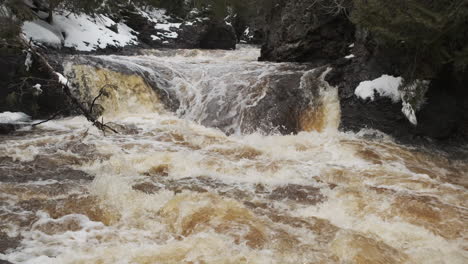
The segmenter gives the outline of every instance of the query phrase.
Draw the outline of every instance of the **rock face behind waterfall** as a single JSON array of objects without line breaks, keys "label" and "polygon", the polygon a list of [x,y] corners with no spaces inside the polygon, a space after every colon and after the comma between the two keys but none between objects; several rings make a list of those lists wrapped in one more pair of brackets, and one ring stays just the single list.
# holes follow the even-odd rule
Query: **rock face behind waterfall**
[{"label": "rock face behind waterfall", "polygon": [[406,55],[380,47],[372,36],[367,30],[357,27],[350,21],[349,17],[352,10],[351,1],[341,1],[343,7],[347,8],[348,12],[340,12],[332,0],[317,1],[313,0],[279,0],[277,5],[272,8],[267,18],[266,42],[263,46],[260,60],[310,62],[317,65],[329,65],[335,69],[326,77],[331,85],[338,87],[342,110],[341,129],[357,131],[363,128],[375,128],[403,140],[412,140],[416,137],[428,137],[437,139],[458,138],[467,138],[468,132],[467,128],[468,120],[466,108],[468,104],[468,93],[466,87],[468,81],[464,78],[456,80],[449,69],[445,75],[443,71],[432,81],[426,96],[426,102],[416,114],[418,125],[414,126],[403,115],[401,102],[394,103],[390,99],[376,95],[374,100],[362,100],[354,94],[356,88],[361,82],[376,79],[385,74],[396,76],[401,76]]}]

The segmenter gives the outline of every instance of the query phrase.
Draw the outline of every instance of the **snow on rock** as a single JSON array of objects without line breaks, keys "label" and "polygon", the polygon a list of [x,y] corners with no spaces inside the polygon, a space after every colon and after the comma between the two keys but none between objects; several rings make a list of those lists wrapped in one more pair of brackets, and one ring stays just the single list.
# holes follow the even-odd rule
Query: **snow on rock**
[{"label": "snow on rock", "polygon": [[[402,101],[402,112],[407,119],[415,126],[418,124],[416,115],[416,111],[419,110],[423,100],[422,96],[418,99],[416,104],[410,102],[416,98],[416,87],[423,87],[427,90],[429,83],[428,81],[421,81],[417,80],[414,85],[403,87],[403,91],[399,91],[403,81],[403,78],[386,75],[384,75],[374,80],[361,82],[354,92],[356,96],[362,99],[368,99],[375,100],[375,92],[381,96],[391,98],[394,103]],[[426,91],[418,91],[423,95]]]},{"label": "snow on rock", "polygon": [[25,65],[26,68],[27,69],[25,70],[29,72],[31,67],[32,67],[33,62],[32,55],[29,49],[27,52],[27,53],[24,65]]},{"label": "snow on rock", "polygon": [[136,44],[136,37],[131,29],[127,25],[120,23],[117,26],[117,33],[108,28],[116,24],[116,23],[106,16],[100,15],[95,18],[85,15],[70,15],[68,18],[62,15],[56,15],[53,23],[64,31],[66,36],[65,41],[65,47],[72,47],[82,51],[89,51],[94,50],[97,48],[105,48],[108,46],[123,46],[132,44]]},{"label": "snow on rock", "polygon": [[166,12],[168,12],[164,9],[155,8],[151,9],[147,9],[137,8],[138,13],[145,18],[150,21],[154,23],[167,23],[168,19],[170,19],[170,16],[166,15]]},{"label": "snow on rock", "polygon": [[60,47],[64,40],[60,30],[52,25],[51,25],[44,21],[40,20],[33,21],[25,21],[22,27],[22,30],[25,36],[28,40],[31,39],[37,42],[44,43],[50,46],[56,47]]},{"label": "snow on rock", "polygon": [[64,85],[68,85],[68,81],[69,83],[68,79],[61,74],[57,72],[54,73],[58,76],[58,80],[60,84]]},{"label": "snow on rock", "polygon": [[32,85],[33,90],[33,94],[36,96],[38,96],[42,94],[43,93],[42,86],[41,84],[37,84],[33,86]]},{"label": "snow on rock", "polygon": [[355,55],[353,54],[351,54],[344,57],[346,59],[350,59],[355,58]]},{"label": "snow on rock", "polygon": [[[26,22],[23,26],[23,32],[27,38],[32,38],[34,41],[46,44],[50,46],[59,46],[63,43],[65,47],[71,47],[81,51],[91,51],[100,48],[105,48],[108,46],[116,46],[120,47],[133,44],[137,44],[137,40],[136,33],[126,25],[122,23],[116,23],[108,17],[101,15],[93,17],[84,14],[76,15],[73,14],[66,16],[59,13],[54,13],[54,22],[49,24],[41,20],[37,20],[30,22]],[[115,28],[113,32],[111,26]]]},{"label": "snow on rock", "polygon": [[161,24],[163,23],[159,23],[155,25],[155,27],[156,29],[161,31],[163,32],[158,32],[158,36],[161,36],[165,38],[175,39],[179,36],[178,32],[177,32],[182,24],[183,23],[167,23]]},{"label": "snow on rock", "polygon": [[401,99],[400,93],[398,88],[401,84],[403,80],[401,77],[396,77],[387,75],[383,75],[375,80],[369,81],[364,81],[359,84],[355,91],[355,95],[360,98],[365,100],[366,99],[370,99],[373,101],[375,98],[375,93],[376,93],[383,97],[388,97],[395,103],[400,101]]},{"label": "snow on rock", "polygon": [[4,113],[0,113],[0,123],[4,124],[5,123],[25,123],[30,121],[31,119],[32,118],[28,115],[24,113],[20,112],[2,112]]},{"label": "snow on rock", "polygon": [[250,28],[251,27],[247,27],[243,33],[242,36],[244,42],[251,41],[254,37],[253,33]]},{"label": "snow on rock", "polygon": [[166,14],[166,9],[160,9],[156,8],[147,10],[139,8],[137,9],[139,14],[151,22],[155,23],[155,29],[159,31],[157,36],[153,35],[151,36],[153,40],[161,40],[161,38],[165,38],[174,39],[178,38],[179,34],[177,32],[182,24],[183,23],[172,23],[168,21],[172,18]]},{"label": "snow on rock", "polygon": [[156,24],[155,27],[157,29],[168,31],[171,31],[172,28],[178,29],[178,27],[179,29],[182,23],[163,23],[165,24],[160,23],[158,24]]}]

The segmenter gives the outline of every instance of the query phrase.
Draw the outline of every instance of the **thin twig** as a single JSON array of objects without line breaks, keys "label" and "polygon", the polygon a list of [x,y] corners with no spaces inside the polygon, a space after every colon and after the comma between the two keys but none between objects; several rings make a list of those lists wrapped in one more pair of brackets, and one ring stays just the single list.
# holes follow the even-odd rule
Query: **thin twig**
[{"label": "thin twig", "polygon": [[93,100],[89,110],[91,114],[92,112],[93,114],[93,109],[97,100],[102,96],[104,92],[104,88],[101,88],[99,93],[98,96],[96,96]]},{"label": "thin twig", "polygon": [[39,125],[43,124],[52,120],[58,117],[64,110],[61,110],[57,112],[56,113],[46,120],[30,125],[33,127],[35,127]]}]

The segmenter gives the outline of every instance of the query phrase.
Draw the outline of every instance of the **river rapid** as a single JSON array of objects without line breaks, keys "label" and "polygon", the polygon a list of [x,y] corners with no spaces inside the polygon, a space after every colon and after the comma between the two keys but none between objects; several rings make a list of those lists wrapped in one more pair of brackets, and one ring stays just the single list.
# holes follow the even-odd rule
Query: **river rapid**
[{"label": "river rapid", "polygon": [[[365,129],[357,133],[339,132],[340,108],[336,89],[322,81],[329,68],[312,69],[309,65],[256,62],[260,50],[252,47],[242,47],[235,51],[202,51],[198,50],[146,51],[141,56],[80,56],[64,59],[64,69],[78,96],[90,102],[105,86],[105,92],[97,101],[102,111],[102,119],[118,130],[118,134],[100,132],[82,117],[66,118],[47,122],[33,129],[28,127],[0,139],[0,258],[13,263],[49,264],[258,263],[343,263],[392,264],[399,263],[468,264],[468,161],[454,158],[442,151],[401,145],[382,132]],[[285,88],[298,91],[289,96],[307,103],[292,103],[283,95]]]}]

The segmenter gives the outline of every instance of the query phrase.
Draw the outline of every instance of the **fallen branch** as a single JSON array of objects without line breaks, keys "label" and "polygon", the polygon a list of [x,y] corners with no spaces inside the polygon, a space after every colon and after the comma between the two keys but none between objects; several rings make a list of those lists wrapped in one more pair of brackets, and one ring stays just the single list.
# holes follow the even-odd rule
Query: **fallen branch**
[{"label": "fallen branch", "polygon": [[[81,102],[77,98],[72,95],[68,82],[60,73],[56,72],[52,66],[49,63],[45,56],[41,54],[41,52],[36,50],[34,47],[23,38],[21,38],[23,43],[29,50],[39,63],[41,67],[47,73],[51,80],[53,80],[59,84],[62,88],[65,94],[69,97],[72,102],[93,125],[105,133],[107,130],[115,133],[119,133],[116,130],[95,118],[90,110],[83,106]],[[96,99],[101,96],[101,91],[97,98],[94,99],[91,107],[91,111]]]},{"label": "fallen branch", "polygon": [[55,119],[56,118],[64,111],[62,110],[61,110],[57,112],[46,120],[30,125],[33,127],[36,127],[37,126],[45,123]]},{"label": "fallen branch", "polygon": [[92,113],[93,113],[93,109],[97,100],[103,95],[104,95],[105,90],[104,89],[108,87],[116,88],[113,86],[115,85],[106,84],[104,86],[100,88],[99,93],[93,100],[89,109],[89,112]]}]

